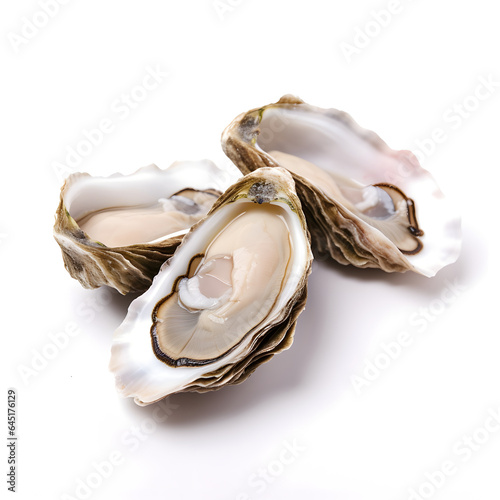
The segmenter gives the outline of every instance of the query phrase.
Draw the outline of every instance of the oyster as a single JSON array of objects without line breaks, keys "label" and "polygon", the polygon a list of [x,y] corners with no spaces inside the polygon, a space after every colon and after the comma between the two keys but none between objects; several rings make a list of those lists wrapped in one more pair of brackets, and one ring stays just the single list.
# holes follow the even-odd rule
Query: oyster
[{"label": "oyster", "polygon": [[149,290],[132,302],[124,321],[114,334],[110,367],[115,376],[117,388],[123,396],[134,397],[136,403],[146,405],[173,393],[184,391],[203,392],[242,382],[260,365],[291,345],[297,318],[305,306],[307,277],[310,273],[312,258],[307,228],[291,175],[284,169],[264,168],[241,178],[220,197],[206,217],[192,228],[170,260],[164,264]]},{"label": "oyster", "polygon": [[115,174],[108,177],[93,177],[85,173],[76,173],[69,176],[61,190],[60,203],[56,213],[54,236],[61,248],[65,266],[72,277],[76,279],[86,288],[94,288],[104,285],[111,286],[123,294],[146,290],[164,261],[171,256],[191,226],[205,216],[218,197],[231,183],[230,174],[207,160],[193,162],[176,162],[164,171],[153,165],[147,166],[130,175]]},{"label": "oyster", "polygon": [[375,133],[363,129],[346,113],[333,109],[326,110],[308,105],[298,98],[286,94],[279,102],[240,114],[223,132],[222,145],[225,152],[244,174],[261,167],[284,167],[292,173],[312,237],[313,248],[318,254],[329,256],[343,264],[352,264],[359,267],[375,267],[390,272],[411,270],[431,277],[441,268],[457,259],[461,243],[460,220],[444,197],[431,175],[420,166],[415,156],[408,151],[393,151]]}]

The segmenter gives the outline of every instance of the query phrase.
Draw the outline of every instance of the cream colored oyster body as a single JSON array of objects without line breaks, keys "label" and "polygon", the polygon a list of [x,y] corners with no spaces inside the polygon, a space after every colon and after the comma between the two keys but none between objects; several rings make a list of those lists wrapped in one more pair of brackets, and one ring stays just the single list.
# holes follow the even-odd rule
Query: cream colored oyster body
[{"label": "cream colored oyster body", "polygon": [[220,194],[231,182],[231,175],[208,160],[189,162],[177,162],[164,171],[153,165],[142,168],[130,175],[115,174],[109,177],[94,177],[84,173],[72,174],[66,181],[61,191],[60,203],[56,213],[54,236],[61,248],[65,266],[72,277],[76,279],[86,288],[94,288],[104,285],[111,286],[123,294],[146,290],[163,262],[171,256],[191,226],[204,217]]},{"label": "cream colored oyster body", "polygon": [[227,127],[222,136],[222,147],[229,157],[244,174],[261,167],[285,167],[293,175],[312,236],[313,246],[317,252],[331,257],[342,264],[352,264],[359,267],[377,267],[389,272],[410,270],[429,276],[457,259],[461,242],[460,219],[446,200],[432,177],[409,151],[394,151],[373,132],[363,129],[347,114],[334,109],[327,110],[311,106],[292,96],[285,96],[278,102],[241,114]]},{"label": "cream colored oyster body", "polygon": [[203,392],[242,382],[262,363],[291,345],[297,317],[305,306],[307,278],[310,272],[312,257],[306,224],[291,176],[286,170],[265,168],[253,173],[239,180],[222,195],[205,218],[192,228],[170,260],[164,264],[149,290],[131,303],[126,319],[114,334],[110,367],[116,378],[117,388],[122,395],[132,397],[141,405],[152,403],[170,394],[183,391]]}]

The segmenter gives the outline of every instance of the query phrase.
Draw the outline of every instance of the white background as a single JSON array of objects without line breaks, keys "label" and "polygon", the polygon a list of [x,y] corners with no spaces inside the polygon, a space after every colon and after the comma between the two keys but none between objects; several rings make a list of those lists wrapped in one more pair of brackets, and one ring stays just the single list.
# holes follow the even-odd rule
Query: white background
[{"label": "white background", "polygon": [[[500,432],[496,426],[482,427],[500,406],[497,235],[498,155],[500,86],[498,15],[491,0],[457,1],[401,0],[398,7],[386,0],[343,1],[223,0],[216,9],[211,0],[68,1],[41,28],[27,28],[25,19],[45,23],[39,2],[4,2],[1,9],[1,154],[2,370],[3,404],[9,386],[18,390],[18,499],[88,499],[274,499],[405,500],[413,488],[422,498],[491,500],[500,498]],[[294,93],[313,105],[346,110],[363,126],[374,130],[394,148],[418,150],[427,139],[423,163],[462,212],[464,244],[460,259],[432,279],[350,268],[315,261],[306,309],[300,318],[293,347],[262,367],[244,384],[207,394],[183,394],[170,397],[167,405],[140,407],[117,396],[108,366],[112,333],[124,317],[130,299],[106,290],[86,291],[67,274],[51,232],[62,179],[54,163],[65,163],[68,147],[73,148],[106,117],[114,126],[75,168],[93,174],[129,173],[152,162],[164,168],[176,160],[207,158],[227,165],[220,148],[220,132],[240,112],[275,101],[285,93]],[[357,392],[352,382],[383,352],[381,344],[390,342],[406,331],[414,341]],[[117,100],[141,83],[149,67],[170,73],[133,108],[117,110]],[[78,334],[54,354],[52,337],[76,324]],[[438,487],[423,484],[447,460],[454,470]],[[497,83],[479,100],[472,98],[482,78]],[[97,473],[94,465],[118,457],[112,471]],[[428,142],[437,127],[446,137],[432,147]],[[445,304],[440,295],[452,285],[454,297]],[[466,102],[468,116],[459,119],[456,109]],[[390,6],[394,12],[388,20],[376,15]],[[467,434],[483,443],[466,445]],[[347,58],[345,44],[351,44],[356,50]],[[39,361],[45,351],[53,359]],[[7,462],[6,446],[0,460]]]}]

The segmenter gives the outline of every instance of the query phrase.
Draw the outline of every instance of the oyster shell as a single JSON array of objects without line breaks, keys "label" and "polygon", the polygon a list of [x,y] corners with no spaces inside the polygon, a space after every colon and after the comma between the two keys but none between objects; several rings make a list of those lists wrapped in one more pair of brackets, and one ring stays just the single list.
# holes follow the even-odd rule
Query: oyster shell
[{"label": "oyster shell", "polygon": [[76,173],[69,176],[62,188],[54,228],[54,237],[61,248],[65,266],[72,277],[76,279],[86,288],[95,288],[105,284],[114,288],[122,294],[146,290],[164,261],[171,256],[191,226],[205,215],[221,193],[231,184],[231,175],[208,160],[194,162],[176,162],[164,171],[153,165],[144,167],[130,175],[115,174],[108,177],[93,177],[85,173]]},{"label": "oyster shell", "polygon": [[203,392],[242,382],[260,365],[291,345],[297,318],[305,306],[307,278],[311,268],[312,256],[307,228],[291,175],[286,170],[265,168],[240,179],[221,196],[204,219],[193,226],[171,259],[163,265],[149,290],[132,302],[124,321],[114,334],[110,367],[116,378],[117,389],[123,396],[134,397],[136,403],[146,405],[173,393],[184,391]]},{"label": "oyster shell", "polygon": [[261,167],[285,167],[292,173],[312,237],[313,247],[318,254],[329,256],[342,264],[352,264],[359,267],[377,267],[389,272],[411,270],[431,277],[441,268],[457,259],[461,243],[460,220],[444,197],[431,175],[420,166],[415,156],[408,151],[394,151],[373,132],[363,129],[346,113],[333,109],[324,110],[307,104],[297,97],[286,95],[278,102],[240,114],[223,132],[222,145],[226,154],[244,174]]}]

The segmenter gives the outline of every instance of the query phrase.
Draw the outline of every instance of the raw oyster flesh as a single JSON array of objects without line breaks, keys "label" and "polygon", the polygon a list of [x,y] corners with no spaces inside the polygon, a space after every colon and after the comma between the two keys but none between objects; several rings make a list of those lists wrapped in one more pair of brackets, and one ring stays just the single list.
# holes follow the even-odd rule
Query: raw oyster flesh
[{"label": "raw oyster flesh", "polygon": [[54,236],[61,248],[65,266],[72,277],[76,279],[86,288],[94,288],[104,285],[113,287],[123,294],[147,290],[163,262],[171,256],[191,226],[205,216],[218,197],[231,183],[231,175],[208,160],[188,162],[177,162],[164,171],[153,165],[142,168],[130,175],[115,174],[109,177],[94,177],[84,173],[72,174],[66,181],[62,189],[54,229]]},{"label": "raw oyster flesh", "polygon": [[298,98],[287,95],[278,102],[241,114],[227,127],[222,136],[222,145],[225,152],[244,174],[261,167],[284,167],[292,173],[312,237],[313,247],[317,253],[329,256],[342,264],[352,264],[359,267],[377,267],[387,271],[414,271],[431,277],[441,268],[457,260],[461,242],[460,220],[430,174],[420,166],[415,156],[408,151],[394,151],[373,132],[363,129],[346,113],[333,109],[323,109],[308,105]]},{"label": "raw oyster flesh", "polygon": [[125,396],[132,397],[141,405],[152,403],[170,394],[183,391],[203,392],[242,382],[260,365],[291,345],[297,318],[305,305],[307,290],[306,286],[312,260],[308,231],[291,175],[284,169],[263,168],[240,179],[219,198],[205,218],[193,226],[170,260],[163,265],[148,291],[131,303],[127,316],[114,335],[110,368],[115,375],[118,391]]}]

